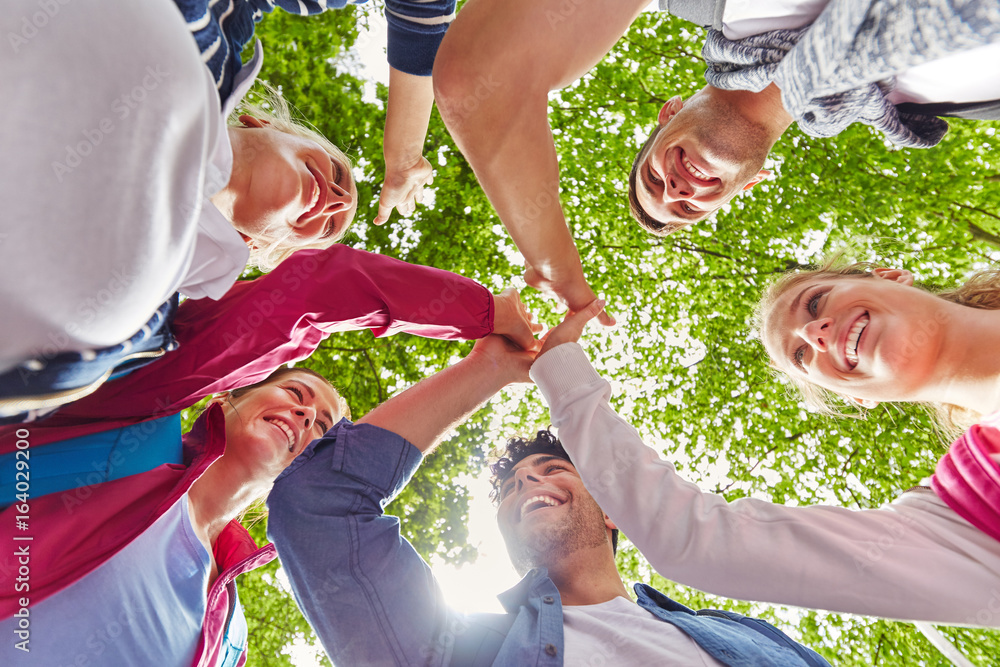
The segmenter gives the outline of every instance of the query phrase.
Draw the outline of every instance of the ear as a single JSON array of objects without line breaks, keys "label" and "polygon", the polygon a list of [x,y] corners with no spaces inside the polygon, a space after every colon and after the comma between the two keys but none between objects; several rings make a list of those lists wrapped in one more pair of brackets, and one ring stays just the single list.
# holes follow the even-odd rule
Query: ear
[{"label": "ear", "polygon": [[269,125],[268,121],[260,119],[250,115],[245,114],[238,117],[240,121],[245,127],[254,128],[262,128]]},{"label": "ear", "polygon": [[759,183],[771,175],[771,171],[762,169],[742,188],[743,192],[752,188]]},{"label": "ear", "polygon": [[673,116],[680,111],[683,107],[684,102],[680,96],[674,96],[666,102],[659,112],[658,117],[658,122],[660,126],[664,125],[671,120]]},{"label": "ear", "polygon": [[902,269],[876,268],[872,272],[876,277],[896,282],[903,285],[912,286],[914,283],[914,276],[909,270]]},{"label": "ear", "polygon": [[617,530],[618,528],[616,525],[607,514],[604,514],[604,520],[606,528],[613,530]]},{"label": "ear", "polygon": [[226,391],[213,395],[211,399],[209,400],[208,405],[219,404],[223,404],[227,402],[230,398],[232,392]]},{"label": "ear", "polygon": [[869,399],[865,399],[854,397],[850,397],[850,400],[856,403],[861,407],[869,410],[874,409],[879,406],[879,402]]},{"label": "ear", "polygon": [[241,232],[238,232],[246,245],[252,250],[257,249],[256,241],[251,237]]}]

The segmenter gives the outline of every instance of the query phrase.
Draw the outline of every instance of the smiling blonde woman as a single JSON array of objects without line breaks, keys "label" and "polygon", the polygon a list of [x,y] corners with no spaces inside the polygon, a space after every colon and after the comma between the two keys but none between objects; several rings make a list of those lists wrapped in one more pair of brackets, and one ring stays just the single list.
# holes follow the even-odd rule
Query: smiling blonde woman
[{"label": "smiling blonde woman", "polygon": [[811,404],[828,413],[835,413],[835,397],[869,408],[888,401],[925,403],[935,409],[943,431],[957,433],[967,427],[939,463],[930,486],[953,510],[982,530],[1000,540],[1000,358],[995,351],[1000,347],[1000,271],[987,271],[976,274],[958,288],[937,295],[917,287],[909,270],[881,268],[867,263],[840,265],[835,259],[815,270],[786,274],[767,289],[757,310],[760,336],[775,368],[785,373]]}]

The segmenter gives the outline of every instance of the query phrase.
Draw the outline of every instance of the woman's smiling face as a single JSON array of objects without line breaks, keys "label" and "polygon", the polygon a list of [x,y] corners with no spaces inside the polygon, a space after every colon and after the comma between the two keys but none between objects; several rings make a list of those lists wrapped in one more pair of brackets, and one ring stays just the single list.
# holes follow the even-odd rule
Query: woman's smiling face
[{"label": "woman's smiling face", "polygon": [[333,157],[317,143],[307,138],[274,129],[252,116],[241,116],[245,127],[232,129],[234,152],[233,174],[229,186],[232,190],[232,221],[234,228],[260,246],[282,240],[285,246],[304,246],[319,243],[328,238],[337,238],[350,222],[357,207],[357,190],[348,165]]},{"label": "woman's smiling face", "polygon": [[339,396],[326,381],[307,373],[293,372],[246,392],[238,397],[231,396],[225,401],[226,413],[226,456],[231,460],[238,458],[244,468],[263,481],[273,481],[310,442],[323,436],[341,417]]},{"label": "woman's smiling face", "polygon": [[820,276],[795,283],[776,298],[763,315],[762,339],[775,367],[796,378],[852,398],[879,401],[924,401],[922,391],[938,378],[934,377],[935,363],[940,355],[947,315],[946,302],[913,286],[913,277],[908,271],[877,269],[868,275]]}]

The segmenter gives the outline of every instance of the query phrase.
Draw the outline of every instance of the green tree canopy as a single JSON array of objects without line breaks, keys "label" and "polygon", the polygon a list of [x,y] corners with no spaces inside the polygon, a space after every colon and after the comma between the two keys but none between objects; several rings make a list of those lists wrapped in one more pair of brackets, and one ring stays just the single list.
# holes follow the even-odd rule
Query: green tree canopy
[{"label": "green tree canopy", "polygon": [[[590,280],[621,324],[612,332],[593,332],[584,342],[596,365],[615,386],[614,406],[688,478],[731,499],[748,495],[796,505],[827,503],[857,508],[877,507],[928,476],[946,447],[920,408],[887,406],[862,419],[833,420],[810,412],[770,373],[764,351],[751,332],[752,310],[763,286],[778,273],[804,265],[849,242],[859,257],[907,267],[930,284],[949,284],[991,259],[1000,244],[1000,205],[997,124],[955,121],[943,142],[932,150],[896,150],[865,126],[854,126],[834,139],[815,140],[792,128],[776,145],[769,162],[775,176],[735,201],[714,219],[662,240],[645,234],[627,215],[626,186],[632,159],[665,101],[676,93],[687,97],[702,86],[701,31],[662,13],[644,13],[608,57],[580,82],[552,96],[550,117],[560,158],[563,203]],[[351,46],[358,37],[357,22],[384,20],[372,9],[354,8],[308,19],[275,12],[257,30],[266,50],[262,78],[277,86],[299,112],[355,159],[361,203],[348,245],[466,274],[497,290],[509,284],[524,286],[519,255],[436,113],[424,149],[436,169],[433,206],[419,207],[412,219],[372,227],[384,167],[381,152],[385,89],[378,87],[378,101],[366,102]],[[466,539],[467,492],[455,477],[482,469],[487,450],[508,435],[548,424],[548,413],[535,390],[522,402],[498,402],[478,413],[431,457],[389,511],[402,517],[405,535],[424,556],[462,563],[475,558]],[[658,580],[639,553],[625,543],[618,560],[625,579],[650,581],[690,604],[728,608],[769,617],[837,664],[944,665],[949,662],[908,624],[726,601]],[[361,332],[332,336],[305,364],[330,378],[348,398],[356,419],[397,391],[463,356],[471,345],[427,340],[403,335],[380,340]],[[251,664],[292,664],[282,651],[297,638],[316,642],[287,592],[275,584],[276,565],[243,577],[240,585],[251,627]],[[974,662],[988,666],[1000,653],[1000,633],[947,627],[943,632]],[[554,305],[528,289],[524,297],[543,321],[553,325],[559,318]],[[489,432],[491,418],[509,426],[510,433]],[[264,540],[265,521],[252,528],[259,542]]]}]

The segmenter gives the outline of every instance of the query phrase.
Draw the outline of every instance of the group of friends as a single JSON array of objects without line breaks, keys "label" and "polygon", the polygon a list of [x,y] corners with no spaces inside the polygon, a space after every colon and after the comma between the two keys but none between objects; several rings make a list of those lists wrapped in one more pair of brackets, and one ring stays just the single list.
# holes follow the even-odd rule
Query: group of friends
[{"label": "group of friends", "polygon": [[[1000,272],[984,272],[944,295],[919,289],[908,270],[838,262],[781,277],[762,297],[757,327],[772,364],[822,410],[838,397],[868,408],[886,400],[937,405],[944,425],[961,431],[930,479],[878,509],[786,506],[748,498],[730,502],[685,480],[610,406],[611,386],[592,366],[578,341],[588,321],[615,322],[589,286],[561,206],[557,155],[546,113],[549,93],[577,81],[607,53],[649,2],[645,0],[469,0],[458,13],[453,0],[387,0],[389,90],[378,223],[412,212],[433,172],[422,147],[434,103],[526,262],[525,281],[565,302],[570,312],[544,336],[513,288],[496,293],[460,275],[338,245],[359,208],[352,164],[333,142],[294,118],[273,90],[259,106],[243,102],[263,63],[261,43],[247,64],[240,57],[262,15],[278,7],[305,15],[344,5],[343,0],[108,0],[97,10],[74,3],[15,0],[2,11],[2,127],[0,274],[0,537],[0,654],[4,665],[240,665],[246,661],[247,629],[235,583],[237,576],[280,557],[298,603],[335,665],[828,665],[827,660],[762,620],[720,610],[693,610],[640,582],[629,594],[614,562],[620,529],[663,577],[722,596],[919,622],[1000,628],[1000,363],[987,351],[1000,342]],[[948,129],[944,116],[1000,120],[1000,4],[984,0],[663,0],[661,8],[706,28],[707,85],[688,99],[667,100],[627,179],[634,218],[652,234],[667,234],[702,220],[765,177],[766,154],[792,122],[813,136],[832,136],[854,122],[870,124],[896,145],[931,149]],[[509,439],[491,467],[497,522],[521,582],[500,596],[505,614],[458,614],[448,608],[429,568],[384,510],[442,438],[505,386],[535,382],[550,409],[553,430]],[[364,329],[477,342],[465,358],[403,391],[354,422],[334,379],[289,364],[306,358],[333,332]],[[270,545],[258,546],[239,520],[244,509],[266,497]],[[192,428],[182,434],[180,411],[212,396]],[[248,264],[266,272],[254,281],[237,280]]]}]

